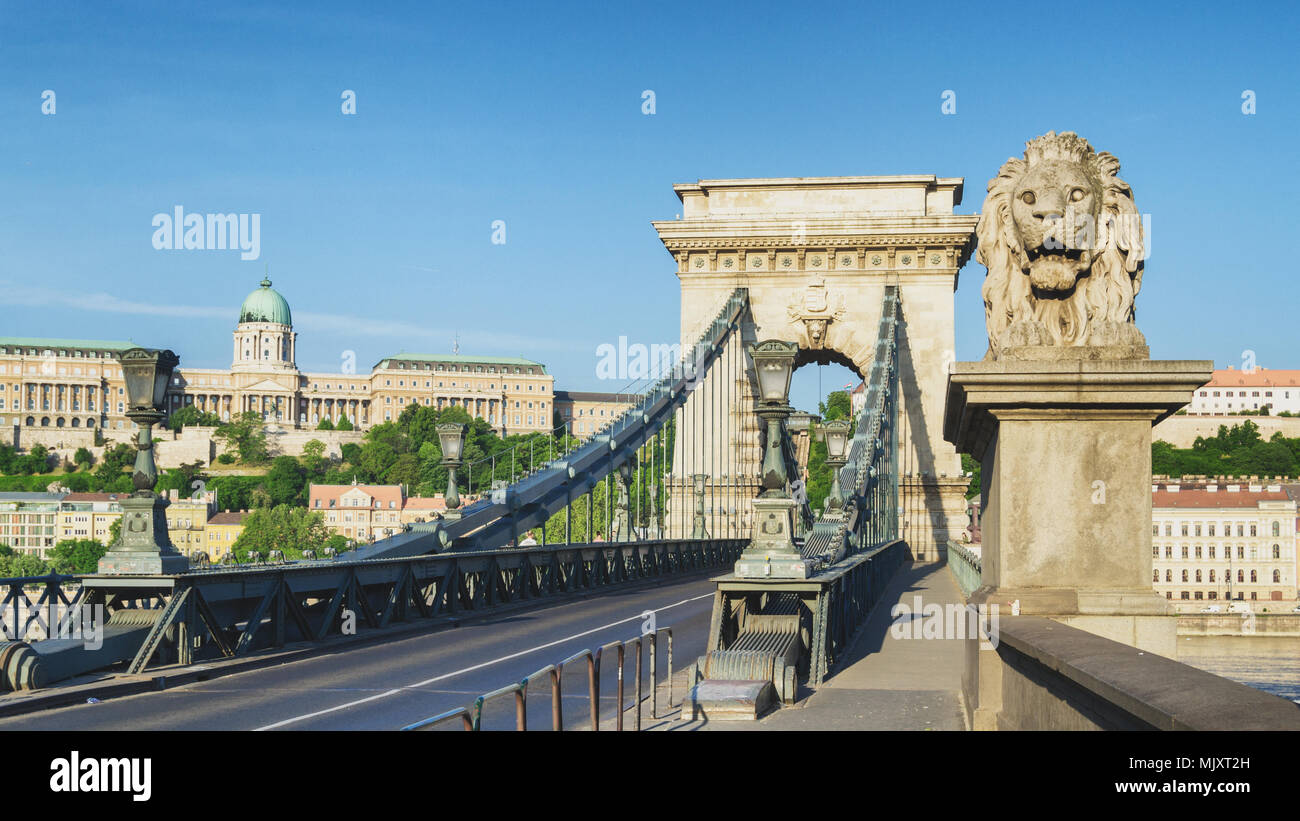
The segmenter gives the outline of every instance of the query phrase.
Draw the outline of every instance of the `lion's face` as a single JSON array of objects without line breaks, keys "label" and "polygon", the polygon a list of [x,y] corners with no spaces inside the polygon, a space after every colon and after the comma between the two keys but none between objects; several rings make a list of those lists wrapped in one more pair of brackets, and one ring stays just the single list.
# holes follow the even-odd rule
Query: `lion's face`
[{"label": "lion's face", "polygon": [[1019,263],[1034,289],[1044,295],[1065,293],[1073,289],[1078,278],[1089,271],[1093,263],[1093,230],[1101,211],[1102,196],[1083,165],[1062,160],[1048,160],[1032,165],[1012,190],[1011,213],[1014,229],[1020,245]]}]

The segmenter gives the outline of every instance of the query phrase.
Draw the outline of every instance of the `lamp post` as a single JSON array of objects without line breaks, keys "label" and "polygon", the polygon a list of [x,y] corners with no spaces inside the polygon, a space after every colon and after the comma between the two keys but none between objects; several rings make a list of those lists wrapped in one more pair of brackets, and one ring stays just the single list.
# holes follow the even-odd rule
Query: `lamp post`
[{"label": "lamp post", "polygon": [[695,498],[695,510],[693,518],[692,539],[706,539],[710,538],[707,528],[705,512],[705,499],[706,483],[709,478],[708,474],[692,474],[693,491]]},{"label": "lamp post", "polygon": [[189,560],[177,551],[170,541],[165,514],[168,502],[152,491],[158,476],[153,452],[152,427],[164,418],[163,409],[167,388],[179,359],[172,351],[132,348],[120,355],[129,407],[126,415],[138,428],[135,438],[137,454],[132,474],[133,493],[121,501],[122,523],[118,540],[99,561],[98,568],[100,574],[167,574],[185,572],[189,566]]},{"label": "lamp post", "polygon": [[734,574],[742,578],[805,578],[810,574],[809,563],[803,559],[793,539],[793,525],[798,503],[790,494],[783,445],[786,420],[794,410],[788,403],[788,394],[798,348],[797,343],[775,340],[766,340],[750,347],[749,351],[757,374],[760,400],[755,412],[766,424],[765,450],[760,475],[761,494],[754,500],[755,534],[735,565]]},{"label": "lamp post", "polygon": [[634,454],[617,467],[618,489],[618,495],[615,514],[615,527],[614,540],[620,542],[632,541],[635,537],[631,519],[631,485],[636,465],[636,458]]},{"label": "lamp post", "polygon": [[845,420],[833,420],[822,425],[822,434],[827,446],[827,455],[825,462],[832,472],[833,481],[826,502],[826,510],[831,513],[842,510],[840,471],[847,462],[847,448],[851,424]]},{"label": "lamp post", "polygon": [[463,462],[463,445],[468,425],[461,423],[444,423],[435,426],[440,441],[442,452],[442,465],[448,469],[448,486],[445,496],[446,512],[443,518],[459,518],[460,513],[457,509],[460,505],[456,472]]}]

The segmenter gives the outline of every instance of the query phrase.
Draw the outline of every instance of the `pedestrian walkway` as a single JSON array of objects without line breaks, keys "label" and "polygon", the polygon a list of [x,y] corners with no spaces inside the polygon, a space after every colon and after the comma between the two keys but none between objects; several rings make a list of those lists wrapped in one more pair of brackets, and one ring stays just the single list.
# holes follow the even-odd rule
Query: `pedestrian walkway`
[{"label": "pedestrian walkway", "polygon": [[773,711],[758,721],[683,721],[651,722],[655,728],[673,731],[694,730],[966,730],[959,694],[964,663],[965,641],[954,639],[921,639],[918,625],[916,638],[896,638],[891,632],[893,606],[898,602],[914,610],[917,595],[923,605],[963,604],[963,599],[945,564],[906,564],[891,582],[888,590],[832,675],[815,692],[801,694],[800,702]]}]

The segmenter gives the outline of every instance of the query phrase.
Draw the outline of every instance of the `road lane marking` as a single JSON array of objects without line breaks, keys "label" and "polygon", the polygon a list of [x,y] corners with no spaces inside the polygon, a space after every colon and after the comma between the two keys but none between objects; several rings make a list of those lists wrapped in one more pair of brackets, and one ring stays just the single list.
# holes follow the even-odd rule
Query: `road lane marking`
[{"label": "road lane marking", "polygon": [[[633,616],[525,650],[514,653],[409,685],[399,687],[333,707],[286,719],[254,729],[254,731],[270,730],[381,699],[409,690],[420,688],[450,678],[472,672],[558,645],[629,622],[641,620],[643,616],[639,613]],[[704,599],[711,598],[715,595],[711,592],[654,609],[655,613]]]}]

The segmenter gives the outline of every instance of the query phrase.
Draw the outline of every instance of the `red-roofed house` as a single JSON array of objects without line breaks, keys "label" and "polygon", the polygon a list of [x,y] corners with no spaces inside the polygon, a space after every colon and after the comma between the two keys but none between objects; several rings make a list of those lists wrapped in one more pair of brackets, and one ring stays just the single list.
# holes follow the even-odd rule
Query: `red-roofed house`
[{"label": "red-roofed house", "polygon": [[1224,415],[1238,413],[1244,410],[1256,411],[1267,405],[1274,416],[1283,411],[1300,414],[1300,370],[1276,370],[1261,368],[1242,370],[1230,368],[1214,371],[1210,382],[1196,390],[1187,410],[1190,415]]}]

